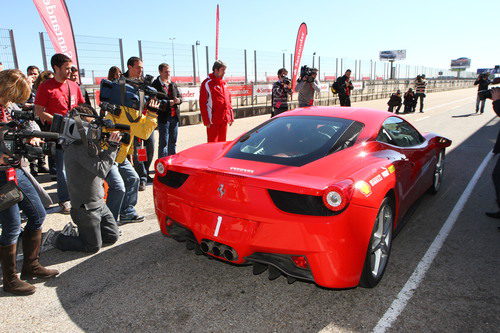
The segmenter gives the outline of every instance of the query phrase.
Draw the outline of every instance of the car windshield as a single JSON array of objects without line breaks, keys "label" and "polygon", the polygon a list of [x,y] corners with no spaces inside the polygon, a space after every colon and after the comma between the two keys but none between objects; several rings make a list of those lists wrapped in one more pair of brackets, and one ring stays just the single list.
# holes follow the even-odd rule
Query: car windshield
[{"label": "car windshield", "polygon": [[227,152],[226,157],[257,161],[294,166],[300,166],[312,162],[333,152],[341,150],[352,145],[363,127],[363,124],[350,120],[338,118],[311,116],[289,116],[274,118],[242,136],[234,146]]}]

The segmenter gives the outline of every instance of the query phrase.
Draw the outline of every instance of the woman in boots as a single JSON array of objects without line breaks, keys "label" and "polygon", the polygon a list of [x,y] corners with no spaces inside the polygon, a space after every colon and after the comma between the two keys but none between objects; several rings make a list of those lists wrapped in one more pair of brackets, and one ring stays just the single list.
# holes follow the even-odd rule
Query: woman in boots
[{"label": "woman in boots", "polygon": [[[53,269],[48,269],[39,264],[39,256],[42,234],[42,227],[46,214],[45,210],[36,190],[31,182],[22,169],[18,168],[11,170],[12,164],[4,145],[0,144],[2,151],[0,157],[0,187],[11,181],[16,181],[23,194],[23,200],[17,204],[0,211],[0,222],[2,226],[2,231],[0,237],[0,259],[2,267],[4,291],[19,295],[29,295],[35,292],[34,286],[24,281],[33,278],[48,278],[56,276],[59,272]],[[30,92],[30,87],[26,77],[18,70],[5,70],[0,73],[0,122],[9,122],[11,118],[4,108],[10,103],[18,103],[26,100]],[[16,255],[17,243],[21,230],[20,209],[24,212],[28,219],[22,238],[23,252],[23,263],[20,280],[17,275],[16,262]]]}]

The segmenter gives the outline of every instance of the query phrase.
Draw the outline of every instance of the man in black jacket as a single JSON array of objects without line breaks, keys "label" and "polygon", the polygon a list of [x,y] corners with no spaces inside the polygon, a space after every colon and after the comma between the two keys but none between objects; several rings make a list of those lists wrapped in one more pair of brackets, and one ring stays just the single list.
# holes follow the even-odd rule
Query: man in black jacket
[{"label": "man in black jacket", "polygon": [[[491,82],[488,78],[489,74],[480,74],[478,78],[475,80],[474,85],[478,85],[478,93],[476,101],[476,108],[475,110],[477,114],[480,110],[481,115],[482,114],[484,113],[485,102],[485,98],[480,98],[480,96],[479,92],[481,91],[488,90],[488,87]],[[480,106],[481,103],[481,108]]]},{"label": "man in black jacket", "polygon": [[337,88],[338,86],[337,92],[339,96],[340,105],[350,107],[351,103],[350,98],[351,92],[354,88],[352,83],[350,79],[351,71],[349,68],[342,77],[337,78],[336,83]]},{"label": "man in black jacket", "polygon": [[159,75],[153,82],[153,87],[159,91],[167,94],[168,98],[165,104],[162,104],[161,111],[158,116],[159,145],[158,152],[158,156],[159,158],[175,154],[180,112],[179,106],[182,102],[181,95],[176,83],[171,80],[169,64],[163,63],[158,66]]},{"label": "man in black jacket", "polygon": [[[494,168],[492,175],[493,181],[495,187],[497,204],[500,208],[500,158],[497,157],[497,161]],[[492,91],[493,108],[496,114],[500,117],[500,88],[493,88]],[[499,131],[495,145],[493,149],[493,153],[497,156],[500,152],[500,131]],[[500,210],[495,212],[486,212],[486,215],[490,217],[500,219]]]},{"label": "man in black jacket", "polygon": [[387,104],[389,105],[388,111],[392,113],[394,108],[395,106],[396,108],[396,112],[394,113],[398,114],[401,108],[402,104],[401,91],[397,89],[396,93],[392,94]]}]

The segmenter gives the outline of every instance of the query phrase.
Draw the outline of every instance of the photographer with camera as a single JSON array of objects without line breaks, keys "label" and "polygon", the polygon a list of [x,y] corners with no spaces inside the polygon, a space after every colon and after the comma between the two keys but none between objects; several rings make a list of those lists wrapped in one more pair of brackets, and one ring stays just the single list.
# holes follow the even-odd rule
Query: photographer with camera
[{"label": "photographer with camera", "polygon": [[415,81],[415,109],[418,102],[420,99],[420,113],[423,113],[424,101],[424,99],[426,96],[425,92],[427,83],[425,80],[425,75],[418,75]]},{"label": "photographer with camera", "polygon": [[299,93],[298,97],[299,107],[303,107],[312,106],[314,103],[314,92],[321,92],[319,81],[316,79],[317,77],[318,70],[314,68],[310,68],[306,65],[301,67],[300,76],[297,82],[298,82],[294,90]]},{"label": "photographer with camera", "polygon": [[[64,116],[74,107],[85,102],[79,86],[74,82],[68,79],[71,74],[72,60],[67,56],[63,54],[54,54],[51,59],[51,65],[54,71],[54,78],[47,80],[38,87],[35,100],[35,113],[40,119],[42,123],[51,125],[54,114],[58,114]],[[69,214],[71,206],[69,201],[70,199],[66,182],[66,176],[64,166],[64,153],[62,147],[58,147],[55,158],[56,162],[57,182],[57,194],[59,201],[59,205],[63,214]]]},{"label": "photographer with camera", "polygon": [[347,107],[351,107],[351,103],[350,98],[351,92],[354,88],[351,79],[350,80],[351,70],[347,69],[344,75],[336,79],[335,83],[333,84],[333,88],[335,89],[339,96],[339,101],[341,106]]},{"label": "photographer with camera", "polygon": [[482,97],[481,91],[482,92],[487,91],[488,87],[491,82],[489,79],[489,75],[487,73],[483,73],[478,76],[479,77],[475,80],[474,85],[478,85],[478,92],[476,101],[476,105],[475,112],[478,113],[480,109],[480,114],[483,114],[484,112],[485,103],[486,99]]},{"label": "photographer with camera", "polygon": [[92,253],[99,251],[103,244],[113,244],[118,240],[119,232],[116,220],[104,201],[104,194],[103,181],[114,163],[120,143],[121,136],[119,132],[114,131],[107,136],[103,136],[100,126],[92,127],[92,122],[96,122],[89,116],[94,116],[95,112],[89,105],[84,104],[71,110],[67,119],[70,123],[64,124],[62,136],[65,155],[64,161],[66,170],[68,187],[71,200],[71,218],[78,228],[78,236],[59,234],[55,241],[55,246],[62,251],[78,251]]},{"label": "photographer with camera", "polygon": [[[19,158],[13,155],[6,145],[4,138],[7,126],[3,125],[0,130],[0,148],[1,152],[0,161],[0,221],[2,228],[0,239],[0,258],[2,266],[3,280],[3,287],[4,291],[18,295],[29,295],[34,293],[36,288],[32,285],[22,280],[33,278],[49,278],[59,274],[57,270],[44,268],[39,261],[39,256],[42,237],[42,225],[45,219],[46,213],[34,184],[35,180],[19,167]],[[30,84],[27,78],[18,70],[5,70],[0,73],[0,123],[11,123],[11,118],[5,108],[11,103],[23,103],[30,95]],[[18,238],[21,232],[21,222],[20,209],[29,218],[22,234],[23,258],[23,265],[21,273],[21,281],[17,276],[16,261],[16,254]]]},{"label": "photographer with camera", "polygon": [[278,81],[273,84],[272,90],[271,101],[273,109],[272,110],[271,117],[272,117],[288,110],[288,97],[292,95],[291,84],[291,80],[287,77],[288,71],[284,68],[280,68],[277,73],[278,77]]},{"label": "photographer with camera", "polygon": [[[150,137],[157,126],[157,113],[160,103],[154,98],[150,98],[146,104],[143,96],[146,92],[152,95],[156,90],[146,83],[143,76],[143,61],[137,57],[130,57],[127,62],[127,72],[115,82],[103,80],[101,84],[101,100],[115,105],[119,105],[118,110],[107,113],[106,118],[111,120],[116,124],[130,125],[130,142],[121,144],[113,166],[105,179],[109,186],[107,204],[113,215],[120,224],[144,221],[144,216],[138,215],[135,209],[137,203],[140,180],[139,175],[126,157],[134,153],[134,137],[146,140]],[[146,113],[143,114],[143,107]]]}]

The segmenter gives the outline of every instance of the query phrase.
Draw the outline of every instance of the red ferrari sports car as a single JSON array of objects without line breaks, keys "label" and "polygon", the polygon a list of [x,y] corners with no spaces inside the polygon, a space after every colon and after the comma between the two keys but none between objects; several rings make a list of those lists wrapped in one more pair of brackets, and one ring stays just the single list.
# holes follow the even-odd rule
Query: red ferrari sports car
[{"label": "red ferrari sports car", "polygon": [[437,192],[441,185],[444,167],[445,148],[451,145],[451,140],[432,134],[420,134],[412,125],[402,118],[387,112],[360,108],[310,107],[286,112],[267,121],[233,141],[198,145],[171,156],[158,159],[155,165],[154,194],[155,209],[162,233],[179,241],[185,241],[188,248],[236,264],[253,264],[254,275],[269,270],[270,280],[285,274],[290,284],[296,280],[308,280],[327,288],[374,287],[381,280],[388,262],[394,229],[400,219],[415,200],[427,191]]}]

